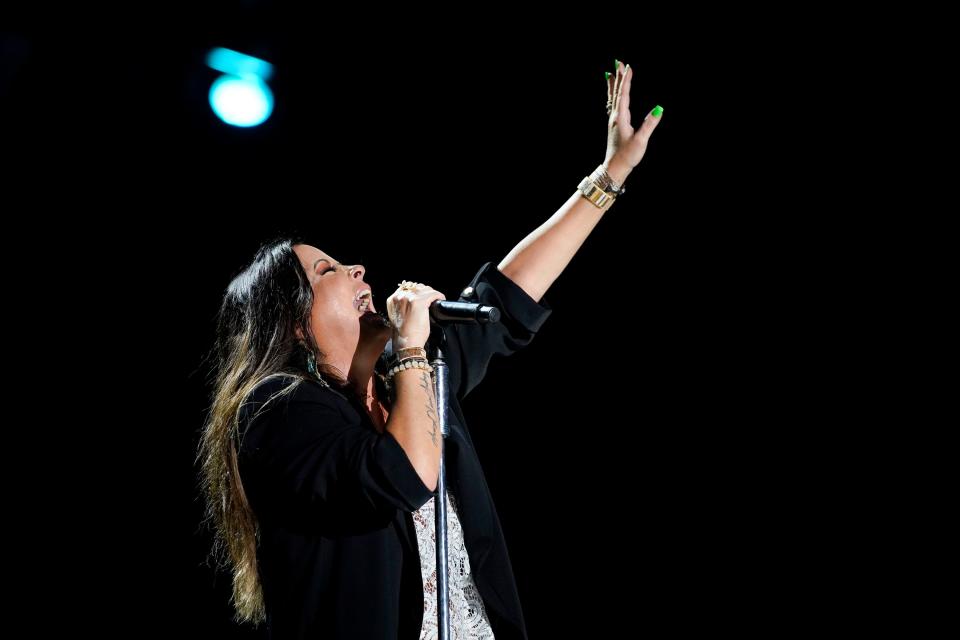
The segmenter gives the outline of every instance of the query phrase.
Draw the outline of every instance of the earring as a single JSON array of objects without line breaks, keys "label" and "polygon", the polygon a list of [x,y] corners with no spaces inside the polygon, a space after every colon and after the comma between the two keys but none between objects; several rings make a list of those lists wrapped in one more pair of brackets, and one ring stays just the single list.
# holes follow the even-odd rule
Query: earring
[{"label": "earring", "polygon": [[320,374],[317,368],[316,358],[315,354],[305,341],[300,341],[300,346],[307,352],[306,361],[307,371],[311,376],[315,378],[325,387],[329,388],[329,384],[327,382]]}]

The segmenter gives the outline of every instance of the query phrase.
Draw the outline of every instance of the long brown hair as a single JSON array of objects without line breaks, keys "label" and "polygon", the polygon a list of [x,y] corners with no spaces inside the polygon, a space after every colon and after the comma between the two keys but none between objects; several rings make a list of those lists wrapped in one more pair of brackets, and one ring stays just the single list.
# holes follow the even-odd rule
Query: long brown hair
[{"label": "long brown hair", "polygon": [[[212,553],[218,567],[227,569],[232,573],[233,585],[232,603],[238,621],[257,624],[265,619],[264,601],[257,561],[258,522],[244,491],[238,468],[239,417],[241,408],[250,392],[267,377],[279,374],[291,375],[291,383],[279,393],[287,393],[306,378],[315,376],[338,388],[346,384],[346,376],[341,372],[324,366],[310,327],[310,314],[314,296],[307,275],[293,249],[296,243],[292,238],[282,238],[262,245],[251,263],[228,285],[218,316],[216,341],[212,354],[211,374],[213,387],[211,405],[199,444],[200,483],[206,502],[205,521],[212,526],[214,537]],[[310,354],[315,356],[317,372],[307,372],[306,363]]]}]

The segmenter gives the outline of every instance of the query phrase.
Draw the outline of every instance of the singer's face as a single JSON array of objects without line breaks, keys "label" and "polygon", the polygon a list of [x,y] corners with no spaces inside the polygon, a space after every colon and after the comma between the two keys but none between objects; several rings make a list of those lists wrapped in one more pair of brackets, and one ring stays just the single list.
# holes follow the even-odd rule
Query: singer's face
[{"label": "singer's face", "polygon": [[372,295],[358,299],[358,294],[371,289],[363,280],[365,272],[363,265],[344,265],[326,253],[309,245],[295,245],[294,249],[310,281],[313,292],[313,303],[311,311],[311,323],[319,346],[328,348],[335,345],[342,348],[355,349],[361,337],[361,331],[381,324],[373,303]]}]

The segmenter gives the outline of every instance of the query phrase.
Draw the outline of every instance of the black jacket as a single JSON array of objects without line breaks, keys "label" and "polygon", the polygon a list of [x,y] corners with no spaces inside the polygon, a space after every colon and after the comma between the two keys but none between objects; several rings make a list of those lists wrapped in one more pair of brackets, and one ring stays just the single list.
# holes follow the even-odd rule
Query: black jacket
[{"label": "black jacket", "polygon": [[[423,588],[416,534],[411,514],[433,497],[390,432],[378,433],[358,402],[312,381],[301,382],[293,391],[262,406],[265,400],[290,383],[290,378],[274,377],[257,386],[241,413],[240,475],[260,525],[258,558],[271,638],[329,638],[418,640],[423,614]],[[544,298],[538,303],[489,262],[482,267],[458,299],[497,306],[503,315],[496,325],[445,325],[450,388],[450,435],[445,441],[448,490],[455,496],[473,574],[497,640],[527,638],[519,598],[501,526],[459,403],[483,378],[492,355],[508,355],[528,344],[552,311]]]}]

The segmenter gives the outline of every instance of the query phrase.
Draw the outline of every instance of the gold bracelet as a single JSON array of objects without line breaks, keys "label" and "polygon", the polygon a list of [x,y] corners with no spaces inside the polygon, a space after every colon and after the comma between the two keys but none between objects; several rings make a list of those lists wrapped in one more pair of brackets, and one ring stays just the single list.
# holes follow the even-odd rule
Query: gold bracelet
[{"label": "gold bracelet", "polygon": [[394,351],[394,357],[405,357],[409,355],[417,355],[421,357],[426,358],[427,356],[425,347],[408,347],[406,348],[402,348]]},{"label": "gold bracelet", "polygon": [[622,195],[625,191],[624,187],[615,183],[609,174],[605,166],[601,163],[589,177],[602,189],[615,197]]},{"label": "gold bracelet", "polygon": [[578,186],[581,194],[598,208],[603,209],[603,207],[614,200],[615,196],[606,192],[602,189],[587,176],[581,182]]},{"label": "gold bracelet", "polygon": [[392,367],[405,361],[413,359],[421,359],[425,361],[427,360],[426,350],[423,348],[406,348],[398,350],[387,360],[388,367]]}]

